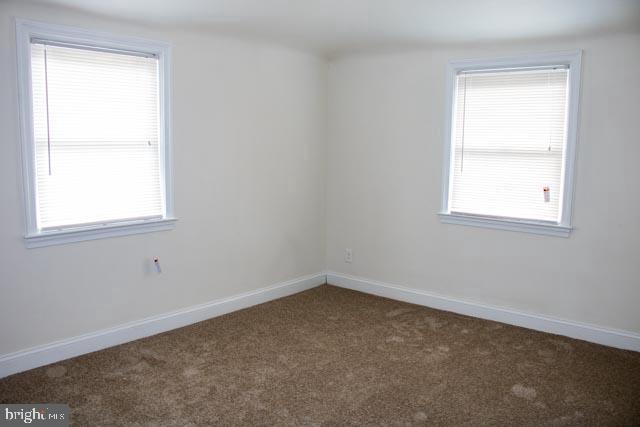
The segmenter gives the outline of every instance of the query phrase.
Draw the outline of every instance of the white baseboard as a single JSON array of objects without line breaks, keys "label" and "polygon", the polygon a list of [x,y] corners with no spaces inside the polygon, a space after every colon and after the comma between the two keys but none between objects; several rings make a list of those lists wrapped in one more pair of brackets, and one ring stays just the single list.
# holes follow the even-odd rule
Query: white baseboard
[{"label": "white baseboard", "polygon": [[225,314],[303,291],[325,283],[326,277],[324,273],[312,274],[256,290],[159,315],[128,323],[111,328],[98,331],[9,354],[0,356],[0,378],[13,374],[88,353],[185,326]]},{"label": "white baseboard", "polygon": [[640,335],[633,332],[613,329],[577,322],[456,299],[423,291],[333,272],[326,272],[302,277],[252,291],[128,323],[99,331],[0,356],[0,378],[31,369],[185,326],[313,288],[326,282],[341,287],[433,308],[500,322],[629,350],[640,351]]},{"label": "white baseboard", "polygon": [[327,283],[337,286],[406,302],[461,314],[523,327],[544,332],[560,335],[627,350],[640,351],[640,335],[629,331],[619,330],[541,315],[529,313],[452,298],[419,290],[406,288],[390,284],[334,272],[327,272]]}]

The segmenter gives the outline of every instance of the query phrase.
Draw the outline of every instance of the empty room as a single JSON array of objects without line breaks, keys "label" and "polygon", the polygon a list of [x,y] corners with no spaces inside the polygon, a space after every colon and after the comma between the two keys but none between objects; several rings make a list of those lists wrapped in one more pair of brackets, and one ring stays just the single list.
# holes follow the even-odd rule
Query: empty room
[{"label": "empty room", "polygon": [[640,426],[640,0],[0,0],[0,425],[14,425],[274,425],[305,426],[513,425]]}]

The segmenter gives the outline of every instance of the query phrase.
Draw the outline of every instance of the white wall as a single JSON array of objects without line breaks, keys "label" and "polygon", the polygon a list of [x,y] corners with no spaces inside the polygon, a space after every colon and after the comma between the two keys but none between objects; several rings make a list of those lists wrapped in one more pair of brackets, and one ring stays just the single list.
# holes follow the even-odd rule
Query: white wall
[{"label": "white wall", "polygon": [[[62,9],[1,3],[0,14],[0,355],[255,289],[324,270],[324,214],[326,98],[326,63],[320,58],[294,50],[200,34],[148,28],[107,20]],[[175,164],[175,206],[179,222],[173,231],[108,239],[26,250],[22,237],[24,226],[19,146],[14,27],[13,16],[167,41],[173,45],[173,112]],[[159,277],[152,270],[151,257],[159,255],[164,271]]]},{"label": "white wall", "polygon": [[[640,68],[640,34],[632,34],[529,44],[438,49],[400,53],[365,54],[339,58],[329,65],[329,112],[327,190],[327,261],[329,270],[477,302],[640,333],[640,169],[637,162],[640,157],[640,86],[637,81]],[[445,104],[445,66],[448,60],[584,48],[582,92],[573,233],[567,239],[439,223],[440,198]],[[344,263],[344,249],[353,248],[353,264]]]}]

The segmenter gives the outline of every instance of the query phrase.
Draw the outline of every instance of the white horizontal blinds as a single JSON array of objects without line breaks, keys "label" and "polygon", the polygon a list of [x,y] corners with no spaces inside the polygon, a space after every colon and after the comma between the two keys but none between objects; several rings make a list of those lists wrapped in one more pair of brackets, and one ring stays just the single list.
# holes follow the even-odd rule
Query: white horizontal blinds
[{"label": "white horizontal blinds", "polygon": [[164,207],[160,171],[158,58],[73,47],[47,45],[34,41],[31,46],[37,199],[37,222],[40,229],[163,216]]},{"label": "white horizontal blinds", "polygon": [[558,222],[561,214],[563,151],[565,146],[568,70],[565,66],[543,69],[529,69],[459,73],[457,77],[454,117],[452,186],[450,200],[450,212]]}]

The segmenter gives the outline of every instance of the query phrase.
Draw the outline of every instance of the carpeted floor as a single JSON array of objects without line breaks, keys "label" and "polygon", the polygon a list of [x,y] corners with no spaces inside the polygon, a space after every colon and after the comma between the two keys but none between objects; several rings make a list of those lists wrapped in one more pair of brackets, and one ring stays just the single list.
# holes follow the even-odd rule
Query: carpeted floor
[{"label": "carpeted floor", "polygon": [[322,287],[170,332],[22,373],[0,380],[0,402],[54,402],[71,404],[72,422],[82,425],[415,425],[640,425],[640,354],[398,302],[329,286]]}]

